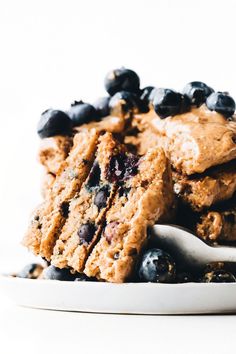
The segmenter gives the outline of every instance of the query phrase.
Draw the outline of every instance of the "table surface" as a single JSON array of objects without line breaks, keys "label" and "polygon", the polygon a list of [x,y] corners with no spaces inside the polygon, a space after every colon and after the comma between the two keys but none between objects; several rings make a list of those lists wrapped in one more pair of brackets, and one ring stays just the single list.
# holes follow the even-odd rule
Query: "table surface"
[{"label": "table surface", "polygon": [[150,353],[154,351],[164,354],[196,354],[234,353],[233,347],[235,340],[236,315],[174,316],[113,315],[53,311],[25,308],[17,306],[2,294],[0,289],[0,354],[11,354],[22,353],[26,354],[69,353],[74,353],[75,349],[80,353],[112,354],[131,353]]}]

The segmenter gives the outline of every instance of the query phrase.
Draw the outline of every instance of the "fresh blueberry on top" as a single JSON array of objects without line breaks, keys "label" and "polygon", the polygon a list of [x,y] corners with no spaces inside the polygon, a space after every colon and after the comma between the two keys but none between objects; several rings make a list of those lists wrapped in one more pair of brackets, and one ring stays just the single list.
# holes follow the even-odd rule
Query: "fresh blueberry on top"
[{"label": "fresh blueberry on top", "polygon": [[226,93],[224,92],[213,92],[207,99],[206,104],[209,110],[218,112],[219,113],[223,115],[227,118],[231,117],[234,114],[235,110],[235,102],[233,98]]},{"label": "fresh blueberry on top", "polygon": [[180,113],[185,113],[189,111],[190,111],[191,107],[191,102],[188,96],[184,94],[185,95],[181,95],[181,104]]},{"label": "fresh blueberry on top", "polygon": [[75,101],[71,106],[71,107],[68,113],[73,123],[73,126],[78,126],[98,119],[98,114],[96,110],[91,104],[85,103],[82,101]]},{"label": "fresh blueberry on top", "polygon": [[98,190],[94,198],[94,204],[97,206],[99,210],[105,207],[106,207],[107,203],[107,198],[109,197],[110,189],[109,185],[105,185],[107,186],[104,186]]},{"label": "fresh blueberry on top", "polygon": [[109,107],[112,114],[117,115],[115,114],[120,115],[125,114],[136,109],[138,112],[139,108],[138,106],[140,101],[136,94],[126,91],[119,91],[121,92],[117,92],[114,96],[112,96],[109,103]]},{"label": "fresh blueberry on top", "polygon": [[74,276],[75,275],[71,274],[70,270],[66,268],[62,269],[56,267],[52,265],[48,266],[50,267],[45,268],[42,274],[43,275],[43,279],[53,280],[68,281],[72,281],[74,280]]},{"label": "fresh blueberry on top", "polygon": [[147,106],[151,103],[152,103],[153,95],[153,90],[154,90],[156,89],[152,86],[148,86],[144,88],[140,91],[140,99],[145,102]]},{"label": "fresh blueberry on top", "polygon": [[155,86],[152,91],[150,93],[149,97],[149,101],[152,105],[153,103],[153,99],[154,101],[155,94],[157,90],[157,89]]},{"label": "fresh blueberry on top", "polygon": [[183,90],[183,94],[187,95],[188,96],[190,100],[192,105],[199,107],[201,105],[206,102],[207,97],[214,91],[211,87],[207,86],[205,83],[197,81],[193,81],[195,82],[191,82],[186,85]]},{"label": "fresh blueberry on top", "polygon": [[216,270],[209,272],[205,273],[202,279],[201,278],[201,282],[208,283],[225,283],[236,282],[236,279],[234,275],[230,272],[226,271],[222,269],[218,269],[220,270]]},{"label": "fresh blueberry on top", "polygon": [[81,225],[77,233],[80,239],[81,244],[85,244],[83,243],[89,244],[91,242],[96,231],[96,225],[95,227],[94,223],[88,222],[88,223]]},{"label": "fresh blueberry on top", "polygon": [[17,274],[17,277],[22,278],[33,279],[37,279],[39,275],[40,275],[43,270],[43,269],[42,265],[36,263],[32,263],[27,265]]},{"label": "fresh blueberry on top", "polygon": [[97,112],[100,118],[107,116],[110,114],[110,109],[109,105],[110,97],[108,96],[106,97],[102,97],[96,100],[93,105]]},{"label": "fresh blueberry on top", "polygon": [[40,137],[40,138],[44,138],[51,137],[57,135],[69,135],[71,134],[72,126],[72,122],[70,118],[65,112],[58,110],[49,109],[42,113],[37,128],[37,132]]},{"label": "fresh blueberry on top", "polygon": [[182,95],[174,90],[160,88],[155,90],[155,95],[153,100],[153,104],[155,111],[159,116],[160,118],[164,118],[178,114],[181,112],[182,100]]},{"label": "fresh blueberry on top", "polygon": [[140,280],[146,282],[166,283],[170,283],[174,281],[176,272],[176,268],[175,263],[171,256],[167,253],[162,250],[154,248],[145,252],[142,257],[138,272]]},{"label": "fresh blueberry on top", "polygon": [[137,74],[133,71],[129,69],[122,67],[123,68],[116,69],[109,72],[108,73],[105,78],[105,86],[106,90],[111,96],[120,91],[127,91],[131,92],[138,93],[140,84],[140,80]]}]

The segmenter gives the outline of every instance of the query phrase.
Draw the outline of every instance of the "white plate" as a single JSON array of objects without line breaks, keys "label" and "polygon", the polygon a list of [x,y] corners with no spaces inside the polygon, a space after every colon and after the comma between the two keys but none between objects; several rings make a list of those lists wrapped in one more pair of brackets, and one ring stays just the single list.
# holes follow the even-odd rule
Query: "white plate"
[{"label": "white plate", "polygon": [[109,313],[130,314],[195,314],[218,313],[236,313],[236,283],[212,283],[208,284],[200,283],[170,284],[136,283],[117,284],[93,282],[73,282],[42,280],[30,280],[4,276],[0,276],[0,291],[4,291],[13,301],[19,305],[36,308],[56,310]]}]

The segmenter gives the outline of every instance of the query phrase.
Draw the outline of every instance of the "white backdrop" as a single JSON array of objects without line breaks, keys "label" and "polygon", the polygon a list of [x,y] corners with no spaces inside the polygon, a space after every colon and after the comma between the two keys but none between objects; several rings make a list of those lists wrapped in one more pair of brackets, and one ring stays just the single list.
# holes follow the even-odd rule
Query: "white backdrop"
[{"label": "white backdrop", "polygon": [[49,107],[66,108],[75,99],[91,101],[104,93],[103,82],[104,76],[108,70],[123,65],[133,69],[139,73],[143,86],[149,84],[180,89],[188,82],[194,80],[201,80],[218,90],[228,90],[236,97],[235,65],[235,12],[236,8],[234,0],[200,0],[196,1],[184,0],[175,1],[139,0],[99,1],[61,0],[20,1],[0,0],[0,100],[1,133],[0,142],[1,165],[0,182],[0,267],[15,267],[22,263],[27,254],[19,244],[25,230],[31,209],[40,201],[39,184],[41,169],[36,160],[38,141],[36,133],[36,125],[41,112]]}]

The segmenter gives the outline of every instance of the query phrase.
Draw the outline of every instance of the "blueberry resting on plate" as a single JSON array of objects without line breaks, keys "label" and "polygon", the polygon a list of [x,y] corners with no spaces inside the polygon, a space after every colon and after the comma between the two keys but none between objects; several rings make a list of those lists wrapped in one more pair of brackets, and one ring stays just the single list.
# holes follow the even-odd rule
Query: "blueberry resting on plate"
[{"label": "blueberry resting on plate", "polygon": [[73,126],[77,126],[94,121],[98,119],[98,113],[94,107],[91,104],[85,103],[82,101],[75,101],[71,106],[71,107],[68,113],[73,123]]},{"label": "blueberry resting on plate", "polygon": [[207,86],[205,83],[197,81],[195,81],[187,84],[184,88],[182,93],[188,96],[190,100],[192,105],[199,107],[201,105],[206,102],[207,97],[214,91],[211,87]]},{"label": "blueberry resting on plate", "polygon": [[74,281],[81,282],[92,280],[93,280],[93,278],[91,279],[84,274],[82,273],[75,273],[74,276],[75,276]]},{"label": "blueberry resting on plate", "polygon": [[208,283],[227,283],[236,282],[236,279],[234,275],[230,272],[226,271],[222,269],[221,270],[219,269],[220,270],[215,270],[204,274],[204,275],[201,280],[201,282]]},{"label": "blueberry resting on plate", "polygon": [[44,138],[51,137],[57,135],[69,135],[71,134],[72,126],[72,122],[70,118],[65,112],[58,110],[49,109],[42,113],[42,114],[37,127],[37,132],[40,137],[40,138]]},{"label": "blueberry resting on plate", "polygon": [[209,110],[218,112],[219,113],[223,115],[227,118],[231,117],[234,114],[235,110],[235,102],[233,98],[226,93],[224,92],[213,92],[207,99],[206,104]]},{"label": "blueberry resting on plate", "polygon": [[154,94],[153,104],[155,112],[159,115],[160,118],[165,118],[169,116],[173,116],[177,114],[181,113],[183,96],[179,93],[173,90],[169,89],[168,89],[159,88],[155,90],[155,96]]},{"label": "blueberry resting on plate", "polygon": [[93,105],[97,112],[100,118],[107,116],[110,114],[110,110],[109,105],[110,97],[108,96],[104,97],[102,97],[96,100]]},{"label": "blueberry resting on plate", "polygon": [[26,265],[17,275],[17,277],[22,278],[33,279],[37,279],[42,272],[43,270],[43,266],[39,264],[35,263],[33,263]]},{"label": "blueberry resting on plate", "polygon": [[194,280],[194,279],[193,275],[187,272],[183,271],[179,272],[177,272],[176,277],[176,282],[179,283],[184,283],[193,282]]},{"label": "blueberry resting on plate", "polygon": [[48,266],[50,267],[45,268],[42,274],[43,275],[43,279],[52,280],[69,281],[73,281],[75,277],[70,271],[70,270],[66,268],[62,269],[56,267],[52,265]]},{"label": "blueberry resting on plate", "polygon": [[135,93],[138,93],[140,84],[140,80],[137,74],[132,70],[123,67],[121,68],[110,71],[106,76],[105,79],[105,88],[106,90],[111,96],[120,91],[127,91]]},{"label": "blueberry resting on plate", "polygon": [[145,252],[142,257],[139,267],[138,274],[140,280],[145,282],[168,283],[172,283],[175,279],[176,270],[176,266],[174,261],[170,255],[162,250],[154,248]]}]

